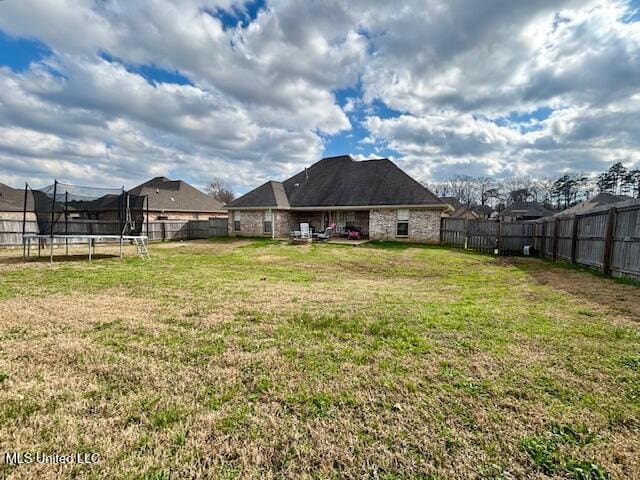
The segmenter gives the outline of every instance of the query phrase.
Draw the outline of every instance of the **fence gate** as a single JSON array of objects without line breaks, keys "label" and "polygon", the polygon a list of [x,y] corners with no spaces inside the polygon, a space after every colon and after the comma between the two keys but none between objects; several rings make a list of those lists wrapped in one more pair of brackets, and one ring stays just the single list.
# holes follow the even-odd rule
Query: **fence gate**
[{"label": "fence gate", "polygon": [[493,220],[467,220],[468,224],[467,225],[467,248],[478,251],[487,252],[493,252],[498,246],[499,230],[500,222]]}]

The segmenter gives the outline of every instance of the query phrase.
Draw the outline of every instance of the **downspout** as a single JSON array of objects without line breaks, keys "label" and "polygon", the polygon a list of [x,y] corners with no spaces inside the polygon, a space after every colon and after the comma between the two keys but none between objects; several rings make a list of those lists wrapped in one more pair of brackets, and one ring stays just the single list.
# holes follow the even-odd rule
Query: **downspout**
[{"label": "downspout", "polygon": [[275,217],[272,210],[270,209],[269,208],[269,212],[271,216],[272,230],[272,239],[275,239],[275,232],[276,228],[275,221]]}]

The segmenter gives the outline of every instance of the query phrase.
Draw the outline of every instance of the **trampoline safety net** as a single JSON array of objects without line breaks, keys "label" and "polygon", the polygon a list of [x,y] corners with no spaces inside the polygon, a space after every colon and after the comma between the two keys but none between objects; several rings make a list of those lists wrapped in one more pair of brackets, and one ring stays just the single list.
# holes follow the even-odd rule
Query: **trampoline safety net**
[{"label": "trampoline safety net", "polygon": [[142,235],[145,217],[144,210],[146,197],[130,194],[122,189],[108,189],[78,186],[57,182],[51,185],[37,190],[27,186],[33,199],[33,209],[38,223],[39,235],[72,236],[100,235],[137,236]]}]

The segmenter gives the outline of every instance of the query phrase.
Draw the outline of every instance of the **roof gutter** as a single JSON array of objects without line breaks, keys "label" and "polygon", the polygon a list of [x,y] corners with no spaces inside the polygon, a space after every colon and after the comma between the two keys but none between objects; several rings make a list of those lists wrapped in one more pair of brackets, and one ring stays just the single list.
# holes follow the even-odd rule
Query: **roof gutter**
[{"label": "roof gutter", "polygon": [[368,205],[346,206],[320,206],[298,207],[268,206],[260,206],[242,207],[228,206],[226,210],[246,210],[248,211],[274,209],[278,210],[299,211],[337,210],[358,210],[363,211],[381,209],[421,209],[454,211],[453,207],[447,204],[399,204],[397,205]]}]

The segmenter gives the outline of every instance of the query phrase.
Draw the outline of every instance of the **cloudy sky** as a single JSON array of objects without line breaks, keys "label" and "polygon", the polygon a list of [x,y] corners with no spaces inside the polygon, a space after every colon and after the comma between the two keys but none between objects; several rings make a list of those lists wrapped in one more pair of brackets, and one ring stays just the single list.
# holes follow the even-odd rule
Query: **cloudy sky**
[{"label": "cloudy sky", "polygon": [[389,157],[417,178],[439,180],[454,174],[491,175],[502,178],[515,175],[556,176],[566,171],[600,172],[616,161],[640,167],[640,1],[506,0],[418,0],[401,3],[378,0],[281,0],[245,2],[230,0],[6,0],[0,2],[0,183],[47,185],[54,178],[85,185],[130,186],[158,174],[184,179],[202,187],[211,176],[224,176],[240,194],[268,179],[283,179],[324,156],[350,153],[358,158]]}]

